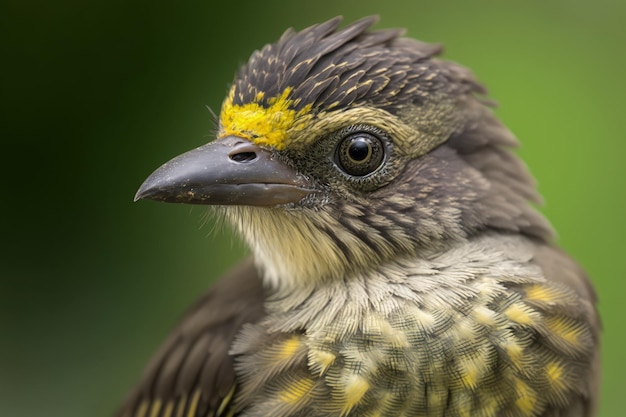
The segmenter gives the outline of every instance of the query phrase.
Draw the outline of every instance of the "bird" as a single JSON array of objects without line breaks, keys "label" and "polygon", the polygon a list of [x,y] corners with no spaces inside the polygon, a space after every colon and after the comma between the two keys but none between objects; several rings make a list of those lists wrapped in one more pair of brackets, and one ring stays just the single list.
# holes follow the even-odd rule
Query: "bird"
[{"label": "bird", "polygon": [[600,379],[600,322],[595,291],[584,269],[558,246],[552,225],[535,207],[542,202],[533,176],[515,151],[519,141],[498,119],[486,89],[466,67],[440,57],[443,47],[409,38],[402,29],[375,29],[379,17],[369,16],[343,26],[341,16],[300,30],[289,29],[275,42],[258,49],[238,71],[218,114],[215,139],[160,166],[140,187],[134,199],[210,206],[213,215],[229,224],[250,248],[250,255],[218,281],[184,314],[147,366],[139,382],[119,408],[117,417],[198,416],[351,417],[359,416],[591,417],[597,414]]}]

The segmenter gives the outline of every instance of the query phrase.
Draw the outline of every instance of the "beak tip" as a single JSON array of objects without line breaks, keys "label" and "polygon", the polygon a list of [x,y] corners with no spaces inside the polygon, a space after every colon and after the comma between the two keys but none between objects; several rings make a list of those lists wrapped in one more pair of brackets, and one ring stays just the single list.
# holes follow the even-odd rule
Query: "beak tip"
[{"label": "beak tip", "polygon": [[[152,183],[148,184],[148,180],[146,180],[139,188],[135,194],[133,199],[133,203],[143,199],[148,199],[155,194],[154,189],[155,191],[155,188]],[[150,179],[151,177],[147,178]]]}]

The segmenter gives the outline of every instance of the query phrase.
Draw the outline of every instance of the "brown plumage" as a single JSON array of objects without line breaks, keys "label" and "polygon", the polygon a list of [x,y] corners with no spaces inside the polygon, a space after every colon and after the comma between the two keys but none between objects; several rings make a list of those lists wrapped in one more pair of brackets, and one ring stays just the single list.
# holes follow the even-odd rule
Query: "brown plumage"
[{"label": "brown plumage", "polygon": [[339,30],[339,18],[296,32],[288,29],[278,42],[255,52],[238,75],[222,109],[217,141],[181,156],[156,171],[141,187],[136,198],[215,205],[217,214],[228,220],[251,247],[254,258],[218,282],[180,322],[148,367],[141,382],[118,413],[120,417],[165,416],[377,416],[590,417],[596,414],[599,367],[599,326],[593,290],[583,271],[554,244],[550,225],[529,203],[541,200],[525,166],[510,150],[518,141],[497,119],[481,96],[485,91],[465,67],[435,58],[442,48],[403,38],[401,30],[368,31],[376,19],[366,18]]},{"label": "brown plumage", "polygon": [[263,93],[266,98],[278,96],[286,87],[293,87],[292,98],[297,102],[293,107],[298,110],[311,103],[315,109],[325,110],[331,105],[335,109],[358,105],[373,105],[380,108],[398,107],[407,102],[418,102],[423,94],[427,94],[431,85],[445,82],[435,68],[425,64],[427,59],[441,52],[441,47],[399,37],[404,32],[400,30],[388,30],[372,32],[365,31],[377,20],[370,17],[361,20],[342,30],[336,30],[341,20],[336,18],[299,32],[287,30],[276,44],[271,44],[254,53],[247,64],[239,71],[235,84],[235,105],[252,102],[258,93]]}]

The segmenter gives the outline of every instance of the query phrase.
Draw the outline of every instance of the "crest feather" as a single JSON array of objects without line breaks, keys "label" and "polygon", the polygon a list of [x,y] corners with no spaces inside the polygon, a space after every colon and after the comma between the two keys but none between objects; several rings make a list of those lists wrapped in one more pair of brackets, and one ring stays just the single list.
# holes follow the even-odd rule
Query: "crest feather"
[{"label": "crest feather", "polygon": [[267,45],[253,54],[249,61],[240,71],[235,82],[233,105],[241,105],[252,102],[267,106],[270,98],[279,96],[287,89],[291,89],[290,97],[294,110],[298,111],[309,105],[314,110],[336,109],[367,103],[383,108],[397,106],[407,102],[418,102],[421,94],[415,94],[415,88],[410,88],[403,94],[405,87],[429,76],[424,88],[432,88],[441,66],[421,64],[441,51],[441,47],[403,38],[404,30],[398,29],[371,31],[371,27],[378,21],[378,17],[370,16],[357,21],[339,30],[340,17],[297,31],[288,28],[276,43]]}]

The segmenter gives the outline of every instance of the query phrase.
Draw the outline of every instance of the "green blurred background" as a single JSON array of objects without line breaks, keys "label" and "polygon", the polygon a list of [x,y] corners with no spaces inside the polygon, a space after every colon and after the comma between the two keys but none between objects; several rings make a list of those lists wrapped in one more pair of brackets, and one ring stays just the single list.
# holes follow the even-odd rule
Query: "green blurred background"
[{"label": "green blurred background", "polygon": [[1,159],[0,344],[0,416],[108,417],[138,377],[144,364],[187,305],[245,252],[242,245],[226,231],[213,231],[202,208],[132,201],[134,192],[148,174],[167,159],[210,140],[213,120],[205,105],[217,110],[235,71],[253,50],[276,39],[287,26],[303,27],[342,13],[349,22],[366,14],[381,14],[380,27],[406,27],[410,36],[447,45],[445,56],[471,67],[501,105],[498,114],[524,143],[520,151],[536,176],[547,202],[543,209],[560,233],[560,243],[581,262],[596,282],[605,329],[602,417],[621,416],[626,362],[621,357],[626,337],[625,315],[626,199],[624,152],[626,3],[608,0],[503,2],[499,1],[374,1],[321,0],[299,3],[291,1],[167,2],[107,0],[91,1],[68,0],[46,1],[3,0],[0,6]]}]

